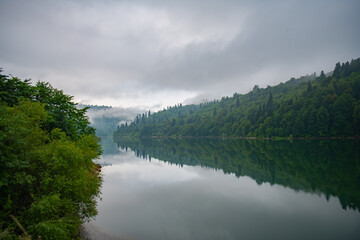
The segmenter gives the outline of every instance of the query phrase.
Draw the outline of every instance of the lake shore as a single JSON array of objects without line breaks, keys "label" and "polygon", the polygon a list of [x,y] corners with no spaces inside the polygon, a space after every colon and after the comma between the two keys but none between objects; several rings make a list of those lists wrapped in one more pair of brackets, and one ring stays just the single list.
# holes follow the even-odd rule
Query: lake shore
[{"label": "lake shore", "polygon": [[91,223],[85,223],[81,226],[80,231],[80,236],[82,240],[136,240],[135,238],[131,238],[124,236],[118,236],[106,233],[105,232],[104,230],[94,224],[90,222]]},{"label": "lake shore", "polygon": [[[164,139],[168,138],[179,139],[236,139],[257,140],[355,140],[360,139],[360,136],[341,136],[319,137],[279,137],[273,136],[275,137],[253,137],[249,136],[245,137],[239,136],[143,136],[139,138],[148,139]],[[118,138],[127,138],[132,139],[137,137],[126,136],[122,136]]]}]

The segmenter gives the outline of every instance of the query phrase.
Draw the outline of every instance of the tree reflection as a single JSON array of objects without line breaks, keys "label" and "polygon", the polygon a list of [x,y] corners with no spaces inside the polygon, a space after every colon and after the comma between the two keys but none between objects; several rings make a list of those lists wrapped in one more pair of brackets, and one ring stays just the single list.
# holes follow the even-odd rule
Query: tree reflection
[{"label": "tree reflection", "polygon": [[248,176],[252,178],[259,184],[265,183],[278,184],[300,191],[322,194],[328,199],[332,196],[338,197],[343,209],[347,208],[360,210],[360,142],[355,140],[302,140],[292,141],[245,140],[223,139],[201,139],[187,138],[183,139],[167,138],[159,138],[155,139],[116,139],[120,148],[129,148],[135,152],[136,156],[148,159],[155,158],[181,167],[184,165],[209,167],[217,170],[221,169],[225,174],[234,174],[238,177],[243,176]]}]

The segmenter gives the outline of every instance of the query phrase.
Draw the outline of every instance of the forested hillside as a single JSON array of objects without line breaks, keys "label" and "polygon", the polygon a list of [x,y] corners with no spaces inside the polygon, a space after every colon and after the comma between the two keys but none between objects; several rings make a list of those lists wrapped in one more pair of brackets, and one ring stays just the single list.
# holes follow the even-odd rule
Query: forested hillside
[{"label": "forested hillside", "polygon": [[360,58],[341,64],[337,62],[333,73],[326,76],[322,70],[320,76],[312,75],[301,77],[297,79],[293,78],[286,82],[273,87],[259,88],[256,84],[252,91],[246,94],[234,93],[232,97],[224,97],[220,100],[216,100],[198,105],[190,105],[184,106],[180,104],[152,114],[150,112],[138,115],[132,123],[121,125],[115,133],[114,137],[135,136],[145,137],[152,136],[222,136],[245,137],[305,137],[358,136],[360,132]]},{"label": "forested hillside", "polygon": [[92,161],[100,156],[101,148],[94,134],[94,130],[85,115],[86,109],[77,109],[72,97],[44,82],[38,82],[35,86],[31,85],[30,81],[2,75],[0,70],[0,214],[0,239],[79,239],[79,228],[83,221],[96,215],[96,200],[99,195],[102,180],[99,174],[99,167]]}]

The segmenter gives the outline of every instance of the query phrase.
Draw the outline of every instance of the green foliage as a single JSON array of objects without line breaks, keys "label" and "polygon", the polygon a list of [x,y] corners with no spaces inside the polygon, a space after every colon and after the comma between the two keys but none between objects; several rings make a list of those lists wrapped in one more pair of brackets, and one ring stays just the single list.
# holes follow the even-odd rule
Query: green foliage
[{"label": "green foliage", "polygon": [[22,81],[18,78],[14,77],[9,78],[8,76],[1,74],[2,70],[0,68],[0,100],[1,102],[5,102],[10,106],[17,104],[20,99],[30,99],[32,95],[33,89],[31,85],[30,84],[30,80],[26,80]]},{"label": "green foliage", "polygon": [[0,101],[7,104],[9,106],[17,105],[22,99],[43,103],[48,116],[46,122],[43,123],[42,128],[48,132],[55,128],[59,128],[74,140],[85,134],[94,134],[95,130],[91,127],[86,115],[85,115],[87,108],[80,109],[76,108],[76,104],[72,101],[73,97],[65,94],[62,91],[52,87],[49,83],[41,82],[37,82],[35,86],[32,86],[30,80],[25,80],[23,81],[17,78],[4,75],[2,75],[0,70]]},{"label": "green foliage", "polygon": [[101,177],[93,160],[99,157],[101,149],[85,115],[85,110],[78,110],[67,95],[45,83],[39,83],[34,87],[30,86],[28,81],[21,82],[20,80],[1,75],[0,130],[0,203],[1,207],[0,212],[1,234],[8,239],[14,239],[16,235],[21,235],[23,231],[19,228],[20,224],[35,239],[40,236],[44,239],[70,239],[78,237],[78,228],[82,222],[96,215],[96,200],[100,193]]},{"label": "green foliage", "polygon": [[65,201],[61,199],[59,195],[51,195],[47,196],[45,195],[40,199],[35,201],[31,206],[27,213],[28,228],[30,232],[35,233],[39,236],[44,236],[48,239],[71,239],[71,236],[76,236],[80,222],[77,217],[72,217],[71,215],[75,210],[74,205]]},{"label": "green foliage", "polygon": [[94,134],[94,129],[90,127],[88,119],[85,114],[87,108],[81,109],[77,109],[75,106],[76,104],[72,102],[73,97],[68,95],[64,94],[62,90],[58,90],[54,88],[48,83],[38,82],[34,88],[34,99],[43,103],[45,103],[45,108],[49,115],[48,121],[45,123],[44,127],[47,131],[51,131],[52,129],[57,128],[62,129],[69,136],[73,139],[77,138],[83,134]]},{"label": "green foliage", "polygon": [[256,85],[252,91],[243,95],[236,93],[231,97],[224,97],[219,101],[215,100],[197,105],[191,105],[185,106],[177,105],[149,115],[140,115],[136,117],[135,121],[128,125],[123,125],[113,134],[117,138],[123,137],[176,136],[197,136],[262,137],[320,137],[343,136],[359,136],[359,123],[360,83],[360,58],[345,64],[336,64],[333,76],[326,77],[323,73],[317,78],[315,74],[297,79],[293,78],[286,82],[273,87],[260,88]]}]

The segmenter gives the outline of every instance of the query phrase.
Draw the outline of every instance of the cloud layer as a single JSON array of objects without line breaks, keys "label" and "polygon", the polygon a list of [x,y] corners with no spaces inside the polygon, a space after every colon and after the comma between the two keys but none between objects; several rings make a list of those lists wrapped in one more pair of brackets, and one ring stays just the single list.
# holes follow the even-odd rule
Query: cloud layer
[{"label": "cloud layer", "polygon": [[296,0],[288,1],[214,1],[163,1],[159,0],[115,1],[110,0],[74,1],[49,1],[2,0],[0,4],[0,65],[6,72],[20,77],[46,81],[72,95],[76,96],[76,100],[85,103],[129,107],[140,106],[150,108],[156,108],[177,103],[216,98],[236,92],[244,93],[248,91],[256,84],[263,86],[275,84],[298,76],[323,70],[330,71],[337,61],[345,61],[360,57],[360,17],[358,13],[360,2],[353,0],[337,1],[333,0],[305,1]]}]

